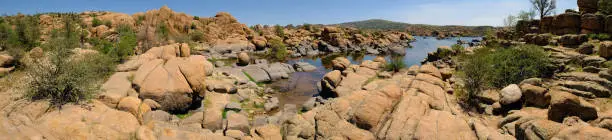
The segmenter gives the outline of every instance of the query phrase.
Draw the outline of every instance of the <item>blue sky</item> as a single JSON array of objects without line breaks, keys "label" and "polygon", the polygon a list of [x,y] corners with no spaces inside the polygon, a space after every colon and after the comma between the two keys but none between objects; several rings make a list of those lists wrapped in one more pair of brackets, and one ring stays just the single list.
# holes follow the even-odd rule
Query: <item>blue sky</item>
[{"label": "blue sky", "polygon": [[[46,12],[80,12],[90,10],[98,10],[122,12],[131,14],[157,8],[166,5],[176,11],[198,16],[211,16],[220,11],[230,12],[241,22],[251,25],[258,24],[297,24],[308,23],[329,24],[370,19],[384,19],[409,23],[443,25],[487,25],[500,26],[507,15],[517,13],[521,10],[527,10],[531,8],[529,0],[174,0],[170,1],[158,0],[0,0],[0,14],[14,14],[19,12],[28,14]],[[562,13],[566,9],[577,9],[576,0],[557,0],[558,13]]]}]

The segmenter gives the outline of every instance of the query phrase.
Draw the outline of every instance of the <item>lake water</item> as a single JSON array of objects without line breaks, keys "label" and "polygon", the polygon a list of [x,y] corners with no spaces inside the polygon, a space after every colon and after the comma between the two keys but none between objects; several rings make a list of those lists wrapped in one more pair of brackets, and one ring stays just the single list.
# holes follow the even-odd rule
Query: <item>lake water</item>
[{"label": "lake water", "polygon": [[[286,63],[293,64],[297,62],[307,62],[317,67],[317,70],[310,72],[299,72],[293,73],[289,79],[274,82],[269,86],[283,93],[279,95],[275,95],[281,100],[281,105],[288,103],[300,105],[305,101],[318,94],[318,83],[326,73],[331,72],[331,60],[342,55],[343,54],[337,54],[335,55],[330,55],[321,57],[307,58],[302,58],[290,60]],[[461,40],[471,42],[473,39],[482,40],[482,37],[472,37],[450,38],[439,40],[434,37],[426,37],[416,36],[414,42],[410,43],[413,48],[406,48],[406,55],[402,58],[407,67],[414,65],[420,65],[421,61],[426,58],[428,53],[436,50],[440,46],[450,46],[457,43],[457,40]],[[347,56],[346,56],[352,63],[357,65],[366,60],[372,60],[378,56],[374,55],[366,55],[352,54]],[[386,58],[389,62],[389,57]]]}]

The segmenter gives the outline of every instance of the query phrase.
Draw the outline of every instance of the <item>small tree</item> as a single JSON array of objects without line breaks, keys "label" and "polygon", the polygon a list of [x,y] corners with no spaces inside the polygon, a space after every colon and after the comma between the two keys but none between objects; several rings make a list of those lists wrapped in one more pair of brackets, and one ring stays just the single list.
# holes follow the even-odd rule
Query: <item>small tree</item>
[{"label": "small tree", "polygon": [[524,10],[520,11],[519,16],[518,14],[518,19],[521,20],[527,21],[528,20],[532,20],[534,19],[536,14],[534,10],[526,11],[522,11]]},{"label": "small tree", "polygon": [[534,10],[536,10],[539,12],[540,18],[541,19],[543,19],[544,16],[547,16],[552,14],[556,8],[556,0],[530,0],[531,4],[532,3]]},{"label": "small tree", "polygon": [[517,17],[513,15],[509,15],[508,17],[504,19],[504,26],[507,27],[514,27],[516,25],[517,21]]},{"label": "small tree", "polygon": [[406,67],[405,63],[403,61],[403,56],[399,55],[395,55],[391,57],[390,62],[385,65],[385,69],[388,71],[399,72],[402,68]]},{"label": "small tree", "polygon": [[59,107],[64,104],[72,102],[79,103],[92,97],[92,95],[99,91],[99,85],[96,81],[102,79],[113,71],[114,64],[108,56],[95,53],[84,53],[79,56],[73,55],[73,49],[79,47],[79,36],[77,30],[75,30],[73,19],[66,17],[64,20],[64,29],[60,31],[55,31],[44,47],[49,55],[44,56],[41,58],[33,58],[33,64],[28,66],[27,72],[29,81],[27,90],[28,92],[27,96],[34,100],[41,99],[50,99],[52,105]]},{"label": "small tree", "polygon": [[285,60],[288,54],[287,53],[287,48],[285,44],[284,44],[282,40],[278,39],[273,39],[269,40],[270,45],[270,49],[268,51],[268,55],[272,58],[278,60]]},{"label": "small tree", "polygon": [[604,14],[608,15],[612,14],[612,1],[608,0],[599,0],[599,11]]},{"label": "small tree", "polygon": [[118,29],[119,37],[119,41],[116,48],[117,49],[116,54],[119,61],[123,61],[127,59],[127,57],[134,54],[134,50],[137,45],[136,33],[133,30],[129,25],[119,25]]},{"label": "small tree", "polygon": [[283,27],[279,25],[275,25],[275,29],[277,36],[278,36],[282,38],[284,38],[285,34],[284,32],[284,28]]},{"label": "small tree", "polygon": [[95,17],[94,17],[92,21],[92,27],[96,27],[102,25],[103,24],[102,21]]}]

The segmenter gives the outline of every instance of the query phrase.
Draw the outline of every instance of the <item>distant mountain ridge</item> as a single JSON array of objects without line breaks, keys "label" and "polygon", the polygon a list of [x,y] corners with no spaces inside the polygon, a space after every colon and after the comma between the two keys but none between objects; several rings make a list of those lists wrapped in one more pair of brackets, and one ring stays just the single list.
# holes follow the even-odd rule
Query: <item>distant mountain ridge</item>
[{"label": "distant mountain ridge", "polygon": [[440,36],[444,37],[449,36],[482,36],[488,29],[494,30],[496,27],[488,26],[470,26],[450,25],[440,26],[436,25],[416,24],[412,24],[381,19],[369,19],[371,20],[356,21],[352,22],[348,22],[337,24],[333,24],[337,26],[359,28],[357,29],[376,30],[389,30],[406,31],[414,35],[423,36]]}]

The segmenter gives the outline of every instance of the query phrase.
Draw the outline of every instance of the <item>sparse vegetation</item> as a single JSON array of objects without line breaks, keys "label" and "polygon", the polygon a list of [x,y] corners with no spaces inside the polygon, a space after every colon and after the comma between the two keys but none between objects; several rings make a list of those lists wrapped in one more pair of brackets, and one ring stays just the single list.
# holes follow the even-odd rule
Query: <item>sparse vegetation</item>
[{"label": "sparse vegetation", "polygon": [[385,69],[388,71],[399,72],[401,69],[406,67],[406,65],[403,61],[403,57],[399,56],[394,56],[390,59],[392,60],[385,65]]},{"label": "sparse vegetation", "polygon": [[553,14],[553,13],[556,8],[556,0],[530,0],[535,11],[536,10],[540,16],[540,19],[543,19],[544,16],[547,16]]},{"label": "sparse vegetation", "polygon": [[284,27],[283,27],[279,25],[275,25],[274,27],[275,29],[276,35],[282,38],[284,38],[285,35],[284,31]]},{"label": "sparse vegetation", "polygon": [[463,53],[464,49],[464,48],[463,46],[458,44],[455,44],[451,46],[451,48],[453,51],[454,52],[457,54],[459,54]]},{"label": "sparse vegetation", "polygon": [[474,95],[479,93],[483,90],[489,88],[502,88],[510,84],[518,83],[525,79],[535,77],[547,77],[551,75],[549,67],[550,61],[548,58],[547,53],[540,47],[529,45],[524,45],[506,49],[502,48],[493,48],[489,47],[485,48],[477,49],[473,55],[466,55],[461,58],[465,62],[461,69],[461,75],[465,80],[465,87],[466,96],[471,98]]},{"label": "sparse vegetation", "polygon": [[123,61],[127,59],[130,56],[134,54],[134,50],[138,44],[137,43],[136,34],[134,30],[128,25],[119,25],[118,30],[117,28],[119,35],[119,41],[116,48],[116,54],[119,61]]},{"label": "sparse vegetation", "polygon": [[598,7],[599,5],[599,12],[600,12],[607,15],[611,15],[612,13],[612,1],[608,0],[599,0]]},{"label": "sparse vegetation", "polygon": [[102,21],[95,17],[93,17],[92,23],[92,27],[96,27],[102,25],[103,24]]},{"label": "sparse vegetation", "polygon": [[114,70],[114,61],[108,56],[96,53],[81,52],[76,55],[73,49],[79,47],[78,36],[79,36],[74,27],[75,23],[74,19],[68,18],[64,18],[64,29],[61,31],[56,31],[49,41],[44,47],[49,53],[48,57],[34,58],[32,65],[29,65],[27,72],[30,79],[27,90],[27,96],[33,99],[51,99],[52,104],[59,107],[64,104],[73,102],[78,103],[89,99],[99,90],[99,85],[96,81],[100,80],[107,76]]},{"label": "sparse vegetation", "polygon": [[587,37],[592,40],[603,40],[601,41],[605,40],[609,40],[611,39],[609,34],[602,33],[600,34],[588,34]]},{"label": "sparse vegetation", "polygon": [[285,60],[287,57],[288,56],[287,47],[283,42],[282,40],[278,39],[271,39],[273,40],[269,40],[270,47],[268,50],[268,57],[273,59],[280,60]]}]

